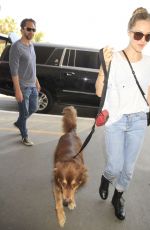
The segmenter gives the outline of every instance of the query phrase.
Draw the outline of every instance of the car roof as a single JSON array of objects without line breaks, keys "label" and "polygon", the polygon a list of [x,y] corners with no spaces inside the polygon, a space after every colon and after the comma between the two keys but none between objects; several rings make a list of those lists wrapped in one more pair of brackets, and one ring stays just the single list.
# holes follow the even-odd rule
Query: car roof
[{"label": "car roof", "polygon": [[19,39],[19,37],[15,32],[11,32],[7,35],[8,34],[4,34],[0,33],[0,41],[5,41],[6,43],[10,42],[8,43],[13,43]]},{"label": "car roof", "polygon": [[40,42],[36,43],[35,41],[34,45],[38,47],[53,47],[58,48],[69,49],[82,50],[86,51],[84,50],[89,51],[93,51],[98,52],[99,50],[100,49],[85,47],[76,46],[66,45],[57,44],[46,42]]},{"label": "car roof", "polygon": [[10,42],[9,37],[8,39],[8,35],[0,33],[0,41],[3,41]]}]

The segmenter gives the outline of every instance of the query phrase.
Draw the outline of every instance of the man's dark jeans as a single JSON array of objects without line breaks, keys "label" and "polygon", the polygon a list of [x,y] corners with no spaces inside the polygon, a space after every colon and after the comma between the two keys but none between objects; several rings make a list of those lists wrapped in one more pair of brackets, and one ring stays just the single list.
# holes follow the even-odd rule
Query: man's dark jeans
[{"label": "man's dark jeans", "polygon": [[19,116],[17,121],[16,124],[20,130],[22,138],[27,138],[28,136],[28,132],[26,124],[27,120],[31,114],[37,111],[38,107],[38,92],[36,87],[27,87],[22,89],[23,97],[24,98],[22,102],[18,102]]}]

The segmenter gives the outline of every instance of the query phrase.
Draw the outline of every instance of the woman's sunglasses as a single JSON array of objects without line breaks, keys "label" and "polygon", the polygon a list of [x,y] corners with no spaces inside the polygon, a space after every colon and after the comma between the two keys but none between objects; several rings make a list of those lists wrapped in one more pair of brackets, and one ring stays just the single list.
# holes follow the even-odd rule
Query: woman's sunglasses
[{"label": "woman's sunglasses", "polygon": [[140,40],[144,37],[143,36],[145,37],[145,41],[148,42],[150,41],[150,33],[148,34],[143,34],[142,32],[138,32],[130,31],[134,34],[133,38],[134,36],[134,40]]}]

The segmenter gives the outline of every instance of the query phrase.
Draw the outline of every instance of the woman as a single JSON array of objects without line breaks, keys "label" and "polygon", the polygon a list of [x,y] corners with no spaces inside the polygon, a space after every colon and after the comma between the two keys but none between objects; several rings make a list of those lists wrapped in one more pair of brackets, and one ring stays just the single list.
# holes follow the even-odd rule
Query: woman
[{"label": "woman", "polygon": [[[149,107],[143,97],[138,87],[132,72],[125,56],[122,51],[112,53],[112,49],[106,48],[104,50],[104,56],[107,67],[111,59],[111,65],[107,90],[104,108],[109,111],[109,119],[105,126],[105,138],[107,157],[107,161],[103,173],[99,190],[100,195],[103,200],[107,199],[109,191],[108,191],[110,182],[115,184],[115,189],[112,201],[115,211],[116,217],[121,220],[125,219],[125,213],[124,200],[122,197],[123,192],[126,191],[131,181],[136,161],[139,155],[144,139],[147,123],[147,117],[145,113],[149,111]],[[147,99],[149,105],[150,103],[150,57],[142,54],[142,50],[150,40],[150,15],[145,8],[140,7],[135,10],[128,24],[129,45],[124,50],[134,70],[139,83]],[[102,69],[101,68],[96,83],[96,92],[97,96],[101,96],[104,78]]]}]

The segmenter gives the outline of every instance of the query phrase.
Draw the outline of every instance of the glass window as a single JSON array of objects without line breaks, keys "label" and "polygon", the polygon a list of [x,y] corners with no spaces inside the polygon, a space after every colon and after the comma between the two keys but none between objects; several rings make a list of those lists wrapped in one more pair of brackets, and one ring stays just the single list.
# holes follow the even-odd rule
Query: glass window
[{"label": "glass window", "polygon": [[46,62],[47,65],[51,65],[58,66],[62,55],[63,49],[64,48],[55,48],[48,58]]},{"label": "glass window", "polygon": [[88,51],[84,51],[76,50],[76,52],[75,57],[76,55],[75,62],[75,66],[78,67],[90,68],[95,69],[99,69],[99,64],[100,66],[98,52]]},{"label": "glass window", "polygon": [[65,53],[64,60],[63,61],[63,65],[66,66],[68,65],[70,53],[70,50],[67,49]]},{"label": "glass window", "polygon": [[75,50],[71,50],[67,49],[65,55],[63,63],[64,66],[75,66]]},{"label": "glass window", "polygon": [[37,64],[45,64],[47,60],[50,55],[54,50],[55,49],[54,47],[42,46],[36,46],[35,44],[34,49],[35,47],[36,56],[36,60]]}]

